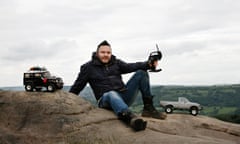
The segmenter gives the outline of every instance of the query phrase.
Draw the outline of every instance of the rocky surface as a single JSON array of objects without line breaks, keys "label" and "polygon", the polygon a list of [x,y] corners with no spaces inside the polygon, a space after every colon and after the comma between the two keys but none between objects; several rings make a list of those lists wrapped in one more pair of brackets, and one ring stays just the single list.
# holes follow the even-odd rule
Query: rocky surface
[{"label": "rocky surface", "polygon": [[149,122],[146,131],[136,132],[118,120],[114,114],[110,111],[105,110],[93,107],[92,105],[81,98],[68,92],[58,91],[54,93],[40,92],[22,92],[0,91],[0,144],[87,144],[91,143],[98,144],[142,144],[146,143],[153,144],[180,144],[178,143],[186,144],[240,144],[240,125],[224,122],[213,118],[202,116],[194,116],[182,114],[170,114],[166,120],[159,120],[148,118],[144,118]]}]

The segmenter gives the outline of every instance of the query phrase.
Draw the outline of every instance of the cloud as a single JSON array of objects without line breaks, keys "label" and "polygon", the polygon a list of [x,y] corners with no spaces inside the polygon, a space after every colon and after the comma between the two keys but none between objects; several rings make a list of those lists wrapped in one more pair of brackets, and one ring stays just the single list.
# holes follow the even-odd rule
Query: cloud
[{"label": "cloud", "polygon": [[[117,57],[127,62],[143,61],[147,59],[150,52],[156,50],[155,45],[157,43],[163,53],[163,58],[160,64],[164,71],[159,74],[151,74],[151,81],[155,84],[198,84],[233,83],[238,82],[240,69],[236,67],[240,61],[238,54],[239,53],[240,21],[239,17],[240,1],[231,0],[227,1],[223,0],[201,1],[181,0],[163,1],[165,0],[138,1],[134,0],[130,1],[107,1],[91,0],[87,1],[79,0],[44,0],[40,1],[24,0],[0,0],[0,66],[5,68],[1,70],[0,75],[10,77],[9,71],[17,71],[20,73],[32,65],[38,64],[47,66],[50,70],[55,71],[64,77],[65,83],[71,84],[79,70],[80,65],[90,60],[91,54],[102,40],[106,39],[112,44],[113,52]],[[9,85],[16,83],[21,83],[21,79],[14,82],[14,78]],[[0,78],[0,85],[5,85],[4,80]],[[229,77],[232,75],[236,77]]]},{"label": "cloud", "polygon": [[75,41],[59,40],[60,41],[51,42],[47,42],[41,41],[31,42],[20,44],[16,46],[9,48],[9,49],[5,54],[3,57],[3,60],[16,62],[20,61],[23,62],[29,60],[33,61],[39,59],[46,59],[50,58],[51,59],[57,56],[61,53],[63,53],[68,50],[71,50],[78,47]]}]

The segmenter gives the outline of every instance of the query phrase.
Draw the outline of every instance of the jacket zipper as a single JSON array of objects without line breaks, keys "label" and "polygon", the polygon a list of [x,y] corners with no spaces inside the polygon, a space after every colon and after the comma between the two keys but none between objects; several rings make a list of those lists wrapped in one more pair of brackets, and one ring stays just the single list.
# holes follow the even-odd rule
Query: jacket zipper
[{"label": "jacket zipper", "polygon": [[108,65],[105,65],[106,72],[107,71],[109,70]]}]

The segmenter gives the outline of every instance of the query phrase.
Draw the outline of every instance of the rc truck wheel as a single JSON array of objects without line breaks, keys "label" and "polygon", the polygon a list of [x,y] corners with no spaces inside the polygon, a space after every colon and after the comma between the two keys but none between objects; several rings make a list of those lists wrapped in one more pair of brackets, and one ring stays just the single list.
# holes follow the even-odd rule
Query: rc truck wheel
[{"label": "rc truck wheel", "polygon": [[29,92],[32,91],[33,91],[33,87],[32,84],[29,84],[25,85],[25,90]]},{"label": "rc truck wheel", "polygon": [[190,112],[190,114],[194,116],[198,115],[198,108],[196,107],[191,107]]},{"label": "rc truck wheel", "polygon": [[56,91],[55,90],[55,86],[53,84],[49,84],[47,87],[47,91],[52,92]]},{"label": "rc truck wheel", "polygon": [[173,111],[173,107],[169,105],[170,106],[166,106],[165,108],[165,112],[168,113],[172,113]]}]

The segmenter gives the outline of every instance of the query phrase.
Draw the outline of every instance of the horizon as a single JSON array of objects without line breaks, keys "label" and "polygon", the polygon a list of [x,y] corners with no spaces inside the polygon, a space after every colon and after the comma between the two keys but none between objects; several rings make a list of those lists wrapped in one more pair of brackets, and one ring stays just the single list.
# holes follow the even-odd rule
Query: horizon
[{"label": "horizon", "polygon": [[[237,83],[233,84],[220,84],[206,85],[186,85],[172,84],[168,84],[164,85],[160,84],[159,85],[155,84],[156,85],[150,85],[151,87],[166,86],[179,87],[177,86],[182,87],[204,87],[219,86],[229,86],[240,85],[240,83]],[[17,85],[19,86],[15,85],[17,86],[0,86],[0,90],[2,88],[15,88],[13,87],[17,88],[22,87],[24,90],[24,85],[21,86]],[[64,85],[64,87],[71,87],[71,85]],[[84,86],[87,87],[92,88],[88,85]]]}]

